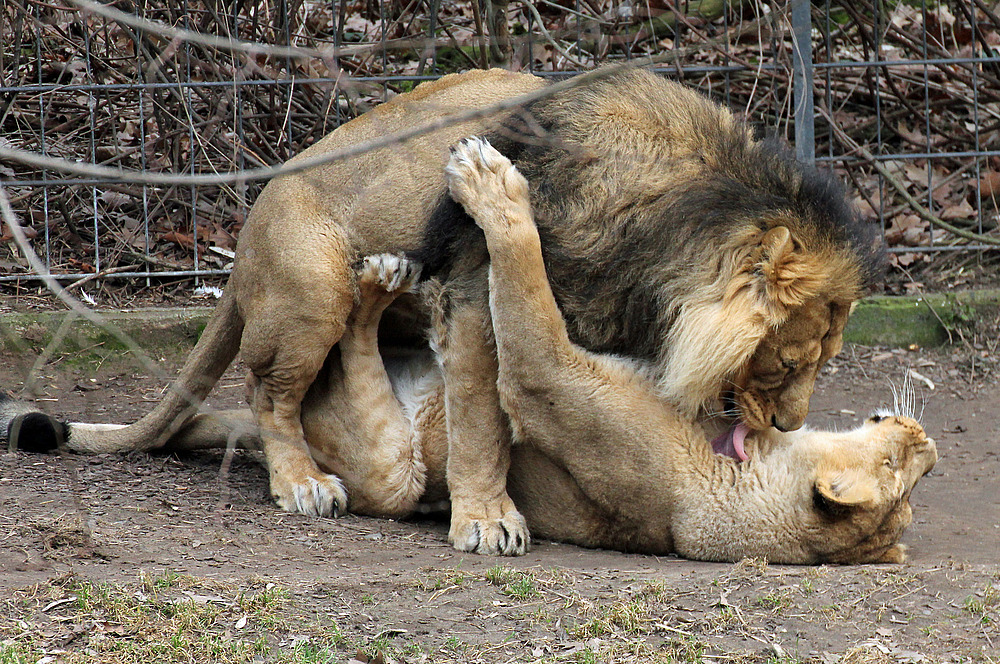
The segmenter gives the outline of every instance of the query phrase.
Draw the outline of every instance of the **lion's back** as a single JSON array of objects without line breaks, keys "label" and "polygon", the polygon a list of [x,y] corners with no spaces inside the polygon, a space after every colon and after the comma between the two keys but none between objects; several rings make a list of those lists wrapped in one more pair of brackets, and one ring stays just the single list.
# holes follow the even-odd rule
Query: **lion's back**
[{"label": "lion's back", "polygon": [[[464,137],[485,131],[495,122],[488,118],[448,124],[443,128],[299,173],[275,179],[263,191],[251,216],[268,220],[268,232],[278,234],[290,200],[305,201],[315,224],[340,237],[358,255],[413,249],[420,242],[426,220],[445,189],[443,166],[449,156],[449,147]],[[494,69],[454,74],[417,86],[413,91],[402,94],[341,126],[291,160],[290,164],[333,151],[348,149],[432,122],[448,115],[486,106],[536,90],[546,83],[535,76]]]}]

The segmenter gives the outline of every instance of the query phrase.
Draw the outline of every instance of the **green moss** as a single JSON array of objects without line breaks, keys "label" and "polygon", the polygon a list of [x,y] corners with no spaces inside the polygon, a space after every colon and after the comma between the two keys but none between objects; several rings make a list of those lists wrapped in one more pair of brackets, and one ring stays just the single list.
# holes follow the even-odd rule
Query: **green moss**
[{"label": "green moss", "polygon": [[915,344],[924,347],[938,346],[950,342],[958,342],[967,330],[981,320],[995,320],[1000,313],[1000,291],[984,290],[907,297],[889,296],[876,296],[860,301],[852,315],[845,332],[845,341],[859,344],[903,347]]},{"label": "green moss", "polygon": [[107,325],[98,326],[68,312],[33,312],[0,316],[0,350],[26,357],[35,356],[45,353],[49,360],[60,360],[65,364],[75,367],[87,367],[131,358],[136,352],[121,336],[130,339],[144,352],[152,356],[182,356],[187,354],[206,327],[212,309],[200,308],[196,309],[168,309],[101,313]]}]

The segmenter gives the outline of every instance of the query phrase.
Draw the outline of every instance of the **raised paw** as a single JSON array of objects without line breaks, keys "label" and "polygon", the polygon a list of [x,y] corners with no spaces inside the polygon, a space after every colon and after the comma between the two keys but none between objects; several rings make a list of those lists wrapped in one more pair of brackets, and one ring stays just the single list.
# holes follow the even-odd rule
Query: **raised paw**
[{"label": "raised paw", "polygon": [[388,293],[399,293],[412,291],[414,284],[418,281],[421,270],[421,264],[398,255],[385,253],[368,256],[364,258],[358,270],[359,286],[376,286]]},{"label": "raised paw", "polygon": [[530,534],[524,517],[515,509],[508,509],[500,518],[471,517],[456,512],[453,504],[449,541],[457,550],[486,555],[520,556],[526,554],[530,548]]},{"label": "raised paw", "polygon": [[505,225],[516,219],[530,219],[529,191],[527,182],[510,161],[483,138],[473,137],[462,140],[453,147],[451,157],[445,169],[450,193],[453,199],[462,205],[479,226],[487,230],[491,227]]},{"label": "raised paw", "polygon": [[338,476],[318,472],[293,481],[286,478],[277,478],[272,476],[271,483],[272,496],[279,507],[283,510],[313,516],[337,517],[346,513],[348,502],[347,492]]}]

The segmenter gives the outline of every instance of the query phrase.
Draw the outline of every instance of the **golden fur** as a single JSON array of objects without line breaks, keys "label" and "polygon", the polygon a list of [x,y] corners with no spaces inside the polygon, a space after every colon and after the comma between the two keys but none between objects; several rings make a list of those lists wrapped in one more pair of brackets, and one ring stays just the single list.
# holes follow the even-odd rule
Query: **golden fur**
[{"label": "golden fur", "polygon": [[[745,441],[749,459],[741,463],[714,453],[701,427],[662,399],[651,365],[587,351],[572,344],[546,277],[538,234],[532,222],[525,181],[509,162],[483,141],[471,140],[460,145],[448,168],[453,192],[484,230],[490,253],[490,301],[499,360],[499,393],[517,435],[507,484],[533,532],[544,537],[589,546],[662,554],[672,552],[700,560],[733,561],[752,556],[782,563],[838,563],[901,562],[906,557],[899,539],[912,517],[908,499],[916,481],[936,463],[936,447],[917,422],[906,416],[875,416],[849,433],[756,431]],[[303,425],[310,452],[324,470],[342,478],[352,498],[352,511],[399,518],[416,509],[419,503],[447,496],[444,378],[433,358],[421,353],[383,359],[376,336],[382,311],[415,282],[414,264],[393,255],[366,257],[359,276],[360,301],[349,319],[341,343],[303,403]],[[176,448],[221,446],[237,432],[243,444],[256,445],[249,412],[195,417],[169,441]],[[430,284],[428,297],[439,305],[450,296],[439,284]],[[437,352],[446,354],[453,339],[438,325]],[[506,537],[522,537],[522,531],[512,529]],[[514,548],[526,542],[502,543]]]},{"label": "golden fur", "polygon": [[499,392],[518,434],[510,481],[512,493],[536,534],[586,545],[662,553],[672,551],[697,559],[730,560],[757,555],[776,562],[900,562],[904,552],[897,540],[912,517],[907,499],[915,483],[936,462],[936,447],[914,420],[904,417],[874,418],[848,433],[762,431],[748,438],[750,458],[745,464],[714,454],[701,429],[662,400],[654,383],[627,362],[589,352],[572,344],[546,277],[540,240],[532,222],[526,182],[507,160],[482,140],[469,140],[460,145],[448,167],[451,191],[485,232],[490,255],[490,303],[499,358]]},{"label": "golden fur", "polygon": [[[347,508],[348,492],[347,464],[330,464],[317,455],[326,445],[308,437],[309,399],[324,399],[350,377],[323,368],[343,346],[348,318],[362,292],[352,266],[363,255],[412,252],[424,258],[445,284],[447,308],[438,335],[450,341],[438,354],[444,382],[443,406],[434,413],[445,424],[451,448],[444,457],[453,508],[450,540],[460,549],[488,553],[523,554],[529,538],[523,520],[506,491],[510,430],[494,385],[498,370],[486,293],[485,247],[478,231],[448,208],[443,170],[449,147],[462,137],[506,125],[495,133],[529,175],[550,276],[573,341],[594,351],[626,352],[650,363],[659,394],[689,419],[723,410],[754,430],[801,427],[818,368],[838,350],[850,303],[859,296],[870,270],[869,237],[845,210],[841,192],[759,141],[732,114],[692,91],[639,70],[627,70],[536,103],[509,117],[453,125],[392,147],[271,181],[257,200],[240,238],[234,271],[216,313],[164,401],[136,424],[120,430],[69,429],[67,446],[90,452],[157,448],[186,427],[199,404],[239,350],[250,369],[248,392],[277,504],[307,514],[338,514]],[[540,88],[544,82],[529,75],[490,70],[457,75],[421,85],[341,127],[296,158],[312,156]],[[517,135],[542,133],[518,143]]]}]

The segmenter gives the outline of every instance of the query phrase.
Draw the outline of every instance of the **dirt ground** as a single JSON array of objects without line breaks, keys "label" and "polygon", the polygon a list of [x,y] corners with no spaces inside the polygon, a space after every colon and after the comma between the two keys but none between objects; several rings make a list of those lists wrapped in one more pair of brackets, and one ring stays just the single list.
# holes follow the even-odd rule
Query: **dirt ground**
[{"label": "dirt ground", "polygon": [[[524,558],[496,560],[455,552],[445,542],[447,527],[442,518],[397,522],[357,517],[324,519],[281,513],[269,502],[266,473],[251,457],[239,454],[224,475],[221,455],[53,457],[8,453],[0,457],[0,663],[165,661],[396,662],[1000,662],[1000,430],[997,359],[970,347],[910,352],[850,346],[823,371],[812,405],[812,427],[849,428],[880,404],[891,403],[889,383],[915,369],[925,428],[937,441],[941,460],[912,494],[915,520],[905,536],[911,559],[901,566],[792,567],[751,560],[731,565],[614,553],[539,541]],[[82,362],[58,354],[37,376],[39,403],[50,413],[94,421],[132,421],[160,397],[163,380],[126,361]],[[243,393],[239,369],[230,369],[209,400],[214,407],[238,405]],[[0,357],[0,384],[16,392],[24,387],[25,357]],[[178,357],[158,361],[169,375],[177,368]]]}]

